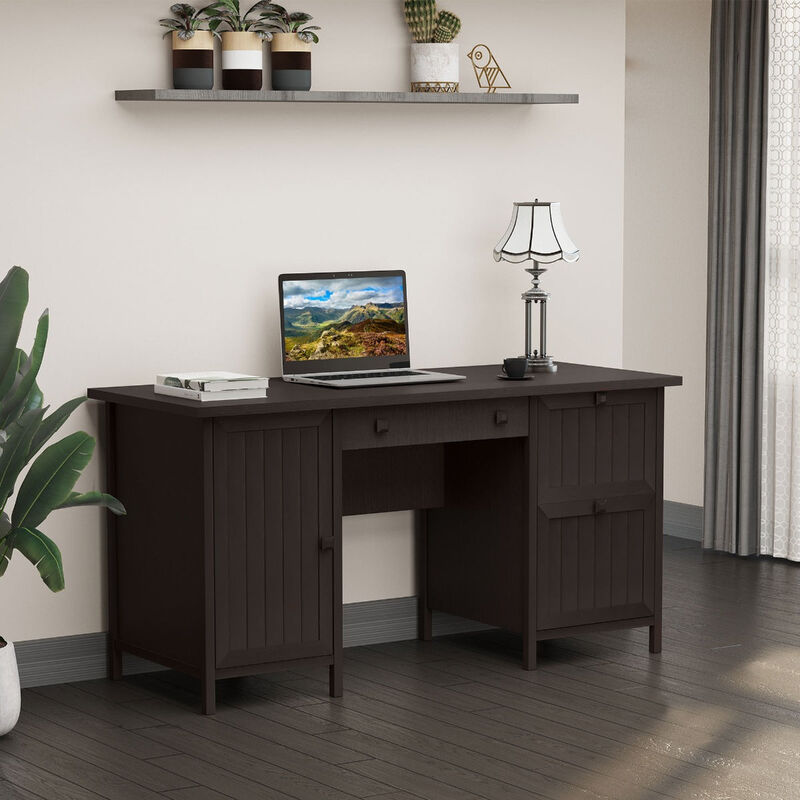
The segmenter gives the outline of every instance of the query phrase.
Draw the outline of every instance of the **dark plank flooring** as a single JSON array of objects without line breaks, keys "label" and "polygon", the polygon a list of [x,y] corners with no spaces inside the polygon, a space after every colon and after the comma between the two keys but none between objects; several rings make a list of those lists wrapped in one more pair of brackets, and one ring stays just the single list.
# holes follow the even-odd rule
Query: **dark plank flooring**
[{"label": "dark plank flooring", "polygon": [[0,741],[0,799],[5,800],[157,800],[286,800],[337,800],[378,797],[382,800],[471,800],[696,798],[790,800],[800,797],[800,566],[771,560],[746,560],[702,552],[694,542],[666,540],[663,654],[654,657],[647,652],[647,630],[602,633],[540,645],[540,670],[528,674],[519,668],[519,641],[497,630],[428,642],[404,642],[346,650],[345,698],[327,698],[325,671],[313,669],[219,683],[219,713],[213,719],[199,716],[196,684],[173,672],[26,690],[19,728]]}]

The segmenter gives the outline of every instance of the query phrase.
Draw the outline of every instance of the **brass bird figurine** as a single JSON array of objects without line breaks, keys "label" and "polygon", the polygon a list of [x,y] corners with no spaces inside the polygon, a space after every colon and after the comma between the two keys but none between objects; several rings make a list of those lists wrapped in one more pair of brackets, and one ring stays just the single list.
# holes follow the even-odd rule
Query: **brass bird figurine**
[{"label": "brass bird figurine", "polygon": [[479,87],[487,89],[487,93],[495,93],[498,88],[510,89],[511,87],[504,73],[489,49],[486,45],[478,44],[467,54],[473,65]]}]

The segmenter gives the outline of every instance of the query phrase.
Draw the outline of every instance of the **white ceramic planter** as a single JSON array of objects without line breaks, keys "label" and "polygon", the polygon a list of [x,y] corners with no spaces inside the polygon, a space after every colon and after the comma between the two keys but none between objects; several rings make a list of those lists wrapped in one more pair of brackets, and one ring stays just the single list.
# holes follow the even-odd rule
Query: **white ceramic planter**
[{"label": "white ceramic planter", "polygon": [[15,652],[13,643],[8,642],[5,647],[0,647],[0,737],[14,729],[19,717],[21,704],[21,697],[19,677]]},{"label": "white ceramic planter", "polygon": [[412,43],[411,48],[411,91],[430,92],[457,92],[459,88],[459,45],[455,43]]}]

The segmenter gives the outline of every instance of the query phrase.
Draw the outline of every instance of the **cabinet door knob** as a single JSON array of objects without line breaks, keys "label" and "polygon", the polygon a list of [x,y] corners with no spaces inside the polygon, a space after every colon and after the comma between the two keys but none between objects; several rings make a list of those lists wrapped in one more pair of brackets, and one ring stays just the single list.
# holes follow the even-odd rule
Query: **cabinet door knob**
[{"label": "cabinet door knob", "polygon": [[596,499],[594,502],[594,513],[597,515],[606,513],[607,507],[607,501],[606,497],[601,499]]},{"label": "cabinet door knob", "polygon": [[335,543],[335,537],[320,537],[319,544],[320,550],[333,550]]},{"label": "cabinet door knob", "polygon": [[375,429],[376,433],[387,433],[389,430],[389,421],[385,419],[379,418],[375,422]]},{"label": "cabinet door knob", "polygon": [[502,410],[497,410],[495,416],[495,421],[497,425],[506,424],[508,423],[508,415],[506,411]]}]

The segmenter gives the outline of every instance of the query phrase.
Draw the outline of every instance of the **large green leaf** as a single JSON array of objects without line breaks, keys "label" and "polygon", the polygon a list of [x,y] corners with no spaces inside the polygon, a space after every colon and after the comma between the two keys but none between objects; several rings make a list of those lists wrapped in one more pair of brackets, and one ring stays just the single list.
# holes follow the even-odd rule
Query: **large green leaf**
[{"label": "large green leaf", "polygon": [[86,397],[77,397],[65,403],[44,419],[38,429],[35,433],[31,445],[30,454],[34,456],[61,427],[64,423],[79,406],[86,401]]},{"label": "large green leaf", "polygon": [[65,501],[58,505],[56,508],[65,508],[83,506],[99,506],[107,508],[115,514],[120,515],[125,515],[126,511],[122,503],[114,497],[108,494],[96,491],[82,493],[72,492]]},{"label": "large green leaf", "polygon": [[44,400],[43,393],[35,380],[23,404],[22,413],[29,411],[38,409],[42,407]]},{"label": "large green leaf", "polygon": [[20,527],[13,530],[13,547],[29,560],[37,569],[46,586],[54,592],[63,590],[65,585],[63,567],[61,554],[56,544],[41,532],[31,527]]},{"label": "large green leaf", "polygon": [[15,528],[36,528],[48,515],[52,510],[67,499],[78,477],[91,458],[95,443],[93,438],[85,432],[76,432],[45,449],[33,463],[19,490],[12,514],[12,523]]},{"label": "large green leaf", "polygon": [[13,537],[9,535],[11,528],[10,519],[5,512],[0,515],[0,578],[4,574],[10,561],[13,551]]},{"label": "large green leaf", "polygon": [[14,266],[0,283],[0,375],[5,374],[6,370],[13,359],[22,324],[24,314],[28,301],[28,273],[22,268]]},{"label": "large green leaf", "polygon": [[27,397],[35,385],[37,376],[44,356],[49,326],[49,314],[46,309],[39,319],[33,347],[30,355],[20,367],[19,376],[8,395],[0,400],[0,428],[4,427],[19,415],[24,407]]},{"label": "large green leaf", "polygon": [[0,508],[4,508],[8,497],[12,494],[16,480],[24,466],[28,463],[31,451],[31,443],[42,421],[45,409],[36,409],[23,414],[21,418],[10,425],[6,431],[8,438],[0,455]]},{"label": "large green leaf", "polygon": [[0,378],[0,398],[4,398],[10,390],[18,376],[21,365],[24,364],[28,357],[23,350],[16,348],[14,353],[4,373]]},{"label": "large green leaf", "polygon": [[13,554],[13,535],[10,535],[0,540],[0,578],[4,575]]}]

